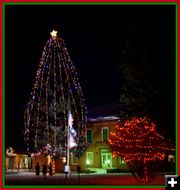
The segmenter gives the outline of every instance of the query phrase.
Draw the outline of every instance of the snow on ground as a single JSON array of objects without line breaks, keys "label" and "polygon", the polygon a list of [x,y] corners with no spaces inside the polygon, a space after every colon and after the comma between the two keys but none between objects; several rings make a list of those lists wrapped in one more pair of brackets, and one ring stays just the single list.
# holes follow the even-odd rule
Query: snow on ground
[{"label": "snow on ground", "polygon": [[[46,181],[42,175],[38,176],[31,172],[20,172],[18,173],[6,173],[5,176],[5,185],[88,185],[97,185],[95,186],[102,185],[121,186],[134,185],[134,186],[138,185],[143,185],[145,184],[138,184],[134,177],[129,173],[125,173],[107,174],[88,174],[84,173],[80,174],[79,179],[78,181],[78,174],[72,174],[66,179],[65,174],[59,173],[58,173],[54,176],[47,176]],[[164,175],[166,174],[158,173],[154,181],[149,183],[144,185],[153,185],[164,186],[165,182]]]}]

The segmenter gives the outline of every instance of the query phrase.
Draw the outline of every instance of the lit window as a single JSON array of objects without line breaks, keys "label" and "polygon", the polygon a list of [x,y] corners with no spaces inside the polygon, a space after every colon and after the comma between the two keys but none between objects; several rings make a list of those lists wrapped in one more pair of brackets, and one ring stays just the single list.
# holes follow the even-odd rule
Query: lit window
[{"label": "lit window", "polygon": [[78,163],[78,157],[75,157],[73,154],[72,159],[72,164],[77,165]]},{"label": "lit window", "polygon": [[91,129],[87,129],[86,137],[87,143],[92,143],[92,130]]},{"label": "lit window", "polygon": [[102,140],[103,142],[107,142],[108,138],[108,128],[102,128]]},{"label": "lit window", "polygon": [[125,164],[125,161],[120,157],[119,156],[120,164]]},{"label": "lit window", "polygon": [[93,164],[93,152],[87,152],[86,155],[86,163],[89,164]]}]

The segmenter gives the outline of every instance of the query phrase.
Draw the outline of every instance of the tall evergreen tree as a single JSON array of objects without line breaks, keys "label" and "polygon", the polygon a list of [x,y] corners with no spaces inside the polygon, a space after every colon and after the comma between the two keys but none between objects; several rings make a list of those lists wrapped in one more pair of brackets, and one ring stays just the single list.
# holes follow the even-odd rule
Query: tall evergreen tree
[{"label": "tall evergreen tree", "polygon": [[74,128],[77,134],[75,138],[77,146],[74,150],[78,155],[82,153],[85,146],[86,111],[86,107],[84,101],[83,95],[77,73],[69,55],[63,39],[57,36],[57,32],[53,31],[51,34],[51,38],[46,42],[38,68],[35,79],[35,82],[32,89],[31,95],[24,113],[24,121],[25,129],[24,138],[27,145],[27,150],[31,152],[38,151],[47,151],[51,154],[55,156],[66,156],[67,143],[68,139],[67,135],[68,127],[68,112],[71,111],[74,121]]},{"label": "tall evergreen tree", "polygon": [[[123,78],[123,82],[121,90],[120,98],[120,102],[126,104],[127,106],[129,116],[142,116],[147,115],[152,118],[158,121],[162,120],[162,115],[161,110],[166,107],[166,97],[163,95],[166,91],[164,81],[165,77],[162,65],[158,63],[158,60],[156,60],[157,52],[155,48],[155,39],[152,39],[149,31],[143,30],[141,26],[137,28],[133,31],[129,37],[125,48],[122,54],[122,62],[119,66],[119,68]],[[164,69],[168,69],[167,68],[164,64]]]}]

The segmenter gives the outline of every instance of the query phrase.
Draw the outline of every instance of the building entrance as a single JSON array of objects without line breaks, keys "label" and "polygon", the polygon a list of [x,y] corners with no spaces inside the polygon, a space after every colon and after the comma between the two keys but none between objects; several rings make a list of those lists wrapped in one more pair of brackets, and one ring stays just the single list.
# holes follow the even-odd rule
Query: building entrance
[{"label": "building entrance", "polygon": [[101,164],[102,168],[106,168],[105,169],[113,167],[112,166],[112,154],[110,150],[108,149],[103,149],[105,150],[101,150]]}]

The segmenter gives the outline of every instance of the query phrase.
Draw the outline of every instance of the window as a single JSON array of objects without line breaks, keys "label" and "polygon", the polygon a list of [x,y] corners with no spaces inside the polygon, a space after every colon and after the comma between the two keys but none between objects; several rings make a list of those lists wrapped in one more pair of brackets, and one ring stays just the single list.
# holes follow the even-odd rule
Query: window
[{"label": "window", "polygon": [[125,161],[120,157],[119,156],[120,164],[125,164]]},{"label": "window", "polygon": [[92,143],[92,129],[87,129],[86,134],[86,139],[87,143]]},{"label": "window", "polygon": [[72,164],[77,165],[78,163],[78,157],[75,157],[73,154],[71,159],[72,163]]},{"label": "window", "polygon": [[105,142],[108,140],[108,128],[102,128],[102,141]]},{"label": "window", "polygon": [[87,165],[92,164],[93,164],[93,152],[87,152],[86,155],[86,163]]}]

